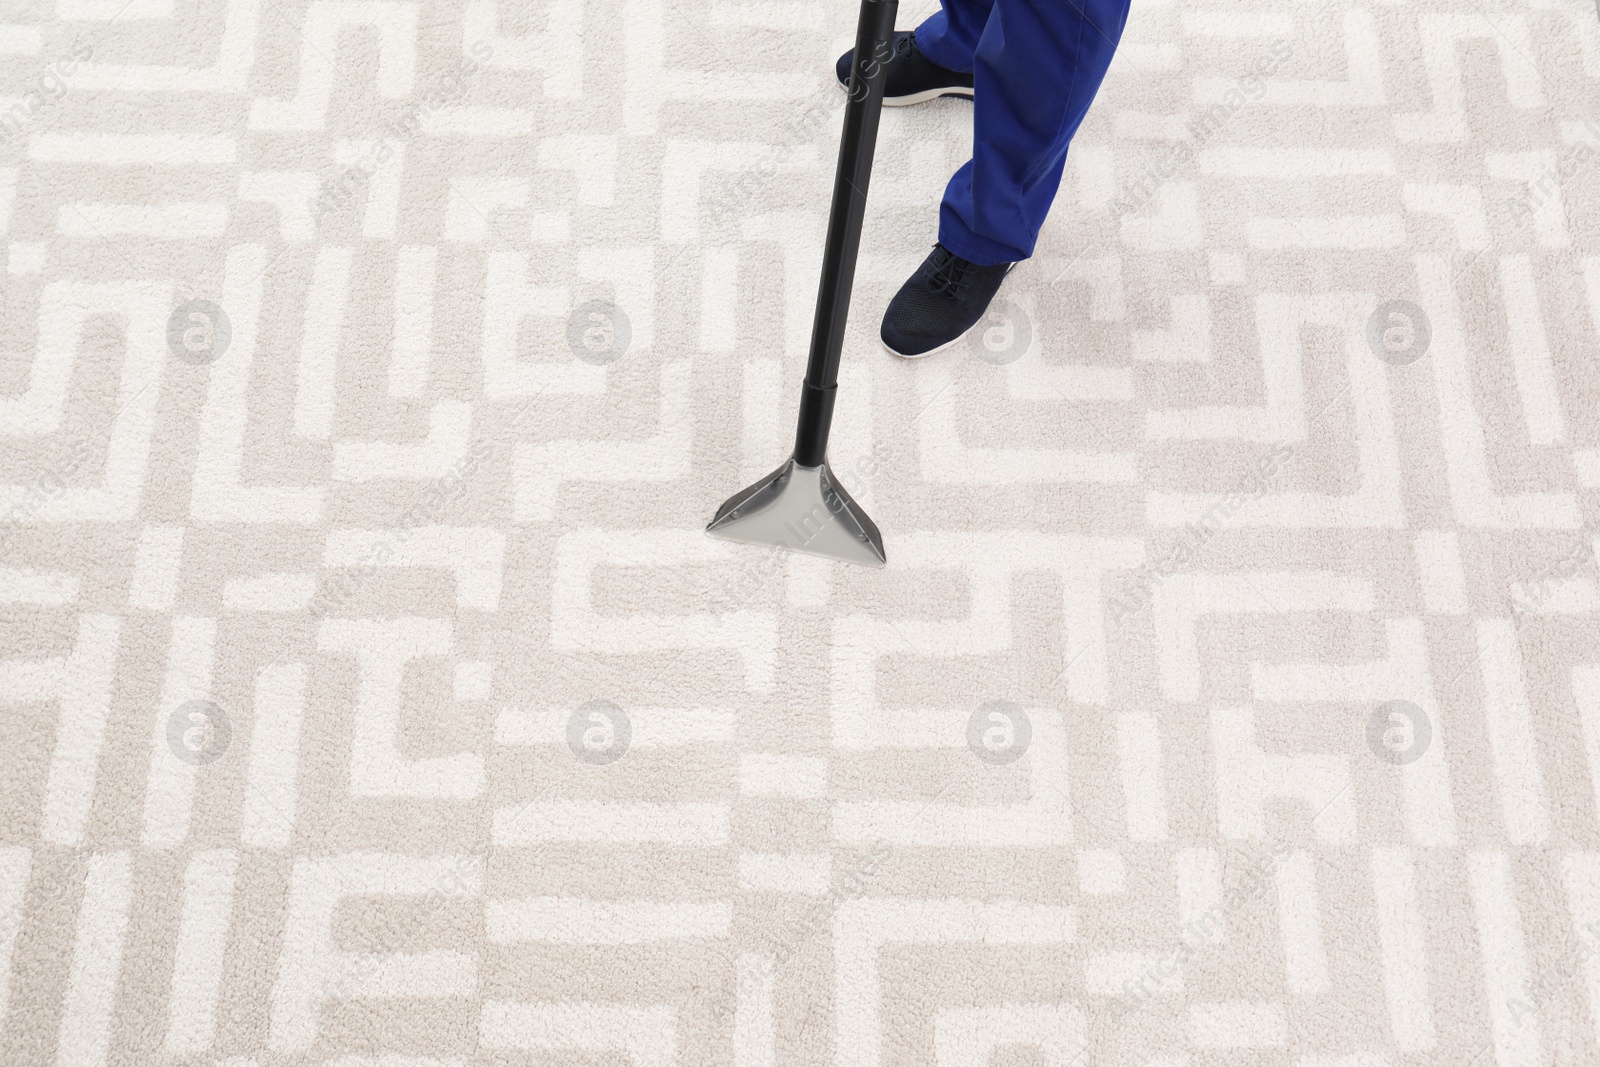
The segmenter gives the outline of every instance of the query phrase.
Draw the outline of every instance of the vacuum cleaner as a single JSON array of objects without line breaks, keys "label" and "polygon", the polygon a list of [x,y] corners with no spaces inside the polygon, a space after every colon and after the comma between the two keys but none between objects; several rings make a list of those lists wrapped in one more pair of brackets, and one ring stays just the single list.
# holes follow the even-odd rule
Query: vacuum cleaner
[{"label": "vacuum cleaner", "polygon": [[738,542],[768,546],[880,567],[886,560],[881,534],[874,523],[844,489],[827,463],[827,447],[837,389],[837,377],[851,296],[897,10],[897,0],[862,0],[807,369],[802,384],[794,451],[780,467],[724,502],[706,529],[710,535]]}]

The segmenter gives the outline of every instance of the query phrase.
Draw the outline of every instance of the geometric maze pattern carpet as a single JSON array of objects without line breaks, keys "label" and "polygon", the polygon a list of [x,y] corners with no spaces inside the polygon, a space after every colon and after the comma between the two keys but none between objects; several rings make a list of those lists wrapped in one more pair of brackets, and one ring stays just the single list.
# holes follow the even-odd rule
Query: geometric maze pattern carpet
[{"label": "geometric maze pattern carpet", "polygon": [[855,27],[851,0],[60,0],[10,5],[0,22],[0,743],[0,1062],[69,1067],[418,1067],[607,1065],[1519,1067],[1600,1063],[1600,359],[1600,19],[1589,0],[1310,0],[1284,5],[1143,1],[1071,154],[1051,221],[969,344],[911,363],[877,345],[881,309],[934,241],[943,184],[971,151],[971,105],[950,99],[884,114],[838,404],[832,467],[884,533],[888,567],[864,568],[707,539],[715,507],[787,454],[811,319],[844,100],[831,74]]}]

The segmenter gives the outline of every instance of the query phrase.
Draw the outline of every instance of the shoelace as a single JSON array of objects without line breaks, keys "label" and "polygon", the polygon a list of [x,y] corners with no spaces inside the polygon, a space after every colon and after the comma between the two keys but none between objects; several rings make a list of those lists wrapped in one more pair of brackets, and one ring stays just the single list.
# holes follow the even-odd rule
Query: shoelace
[{"label": "shoelace", "polygon": [[940,245],[941,258],[935,266],[929,280],[929,290],[953,300],[961,300],[970,282],[974,264],[956,255]]}]

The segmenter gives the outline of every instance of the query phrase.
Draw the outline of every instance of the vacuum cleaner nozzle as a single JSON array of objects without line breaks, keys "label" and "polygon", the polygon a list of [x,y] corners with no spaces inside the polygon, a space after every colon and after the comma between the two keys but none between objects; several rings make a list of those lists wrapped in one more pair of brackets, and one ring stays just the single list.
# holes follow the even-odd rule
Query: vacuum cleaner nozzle
[{"label": "vacuum cleaner nozzle", "polygon": [[839,369],[897,9],[897,0],[862,0],[856,40],[807,369],[802,385],[794,448],[784,466],[725,501],[706,530],[711,536],[871,565],[886,563],[882,538],[874,523],[839,484],[825,460]]},{"label": "vacuum cleaner nozzle", "polygon": [[825,461],[818,467],[803,467],[791,457],[779,468],[727,500],[706,529],[709,535],[738,542],[770,546],[852,562],[880,566],[886,562],[881,534],[875,524],[840,485]]}]

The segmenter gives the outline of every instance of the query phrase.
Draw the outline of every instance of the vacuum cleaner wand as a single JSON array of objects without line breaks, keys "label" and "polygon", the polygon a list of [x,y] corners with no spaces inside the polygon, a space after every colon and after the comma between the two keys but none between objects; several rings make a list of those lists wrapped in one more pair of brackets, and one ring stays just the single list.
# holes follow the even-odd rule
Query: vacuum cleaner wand
[{"label": "vacuum cleaner wand", "polygon": [[825,457],[837,387],[837,377],[853,284],[898,0],[862,0],[807,371],[803,382],[793,454],[780,468],[727,500],[706,529],[711,535],[740,542],[767,545],[854,562],[881,565],[886,561],[881,535],[874,523],[839,484]]}]

